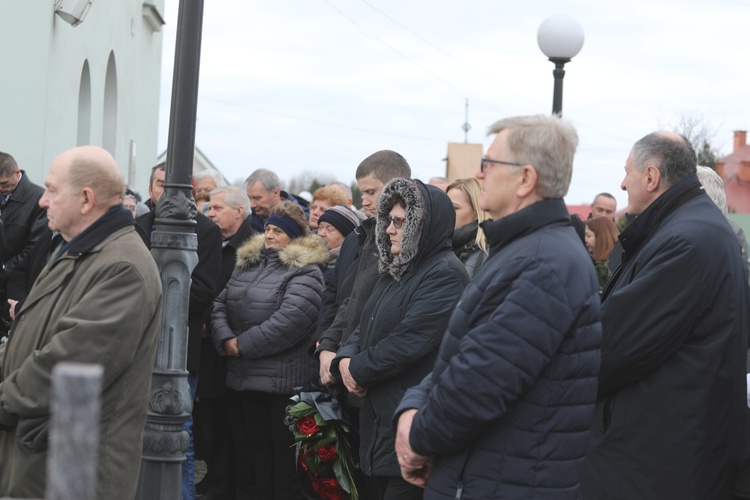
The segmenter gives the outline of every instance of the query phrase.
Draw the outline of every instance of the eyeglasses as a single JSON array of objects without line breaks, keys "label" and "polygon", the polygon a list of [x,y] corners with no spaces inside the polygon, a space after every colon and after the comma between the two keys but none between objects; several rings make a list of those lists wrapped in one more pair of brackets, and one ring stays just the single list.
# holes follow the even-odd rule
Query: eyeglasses
[{"label": "eyeglasses", "polygon": [[389,216],[384,219],[388,223],[386,227],[390,226],[392,223],[396,229],[401,229],[406,220],[406,218],[400,217],[393,217]]},{"label": "eyeglasses", "polygon": [[480,172],[484,173],[486,166],[485,168],[485,163],[492,163],[505,165],[512,166],[522,167],[521,166],[525,165],[520,163],[501,161],[484,158],[485,157],[481,158],[480,168]]}]

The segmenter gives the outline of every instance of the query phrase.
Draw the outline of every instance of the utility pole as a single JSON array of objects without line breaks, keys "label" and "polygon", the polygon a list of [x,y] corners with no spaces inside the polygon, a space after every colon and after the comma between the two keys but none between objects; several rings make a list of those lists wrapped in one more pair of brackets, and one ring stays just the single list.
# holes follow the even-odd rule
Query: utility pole
[{"label": "utility pole", "polygon": [[465,138],[464,143],[468,143],[468,132],[471,128],[471,126],[468,121],[468,113],[469,103],[468,98],[466,98],[465,105],[465,121],[461,128],[464,132],[465,134]]}]

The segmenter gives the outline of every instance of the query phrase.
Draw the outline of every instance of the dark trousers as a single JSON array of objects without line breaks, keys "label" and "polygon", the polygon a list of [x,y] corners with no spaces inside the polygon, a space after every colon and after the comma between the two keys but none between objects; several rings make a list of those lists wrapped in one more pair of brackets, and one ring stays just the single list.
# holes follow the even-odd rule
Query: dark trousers
[{"label": "dark trousers", "polygon": [[294,437],[284,422],[286,407],[290,405],[289,396],[249,391],[232,392],[230,396],[229,423],[235,446],[237,472],[237,499],[270,500],[298,500],[302,498],[296,473]]},{"label": "dark trousers", "polygon": [[[234,485],[236,473],[234,464],[235,460],[234,440],[230,430],[228,397],[208,397],[204,396],[196,406],[196,414],[195,422],[203,438],[200,450],[207,467],[207,473],[201,484],[201,492],[211,493],[214,497],[229,500],[235,500]],[[196,435],[196,458],[198,455],[198,443]],[[245,470],[241,472],[245,477],[251,471]]]},{"label": "dark trousers", "polygon": [[366,476],[366,480],[368,497],[377,500],[421,500],[423,497],[424,490],[417,486],[410,484],[400,477],[374,476]]}]

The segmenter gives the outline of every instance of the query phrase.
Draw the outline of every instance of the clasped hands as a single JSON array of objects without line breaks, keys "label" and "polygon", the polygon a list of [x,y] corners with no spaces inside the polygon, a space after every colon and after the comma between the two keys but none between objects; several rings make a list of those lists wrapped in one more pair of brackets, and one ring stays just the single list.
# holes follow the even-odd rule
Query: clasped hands
[{"label": "clasped hands", "polygon": [[395,448],[402,476],[406,481],[419,487],[424,488],[431,472],[435,458],[418,454],[412,449],[409,440],[410,431],[414,417],[417,411],[416,409],[410,409],[403,412],[399,417],[397,429]]},{"label": "clasped hands", "polygon": [[367,388],[362,387],[355,381],[350,372],[349,369],[351,358],[343,358],[339,363],[339,371],[341,374],[343,383],[349,392],[358,396],[363,397],[367,394]]}]

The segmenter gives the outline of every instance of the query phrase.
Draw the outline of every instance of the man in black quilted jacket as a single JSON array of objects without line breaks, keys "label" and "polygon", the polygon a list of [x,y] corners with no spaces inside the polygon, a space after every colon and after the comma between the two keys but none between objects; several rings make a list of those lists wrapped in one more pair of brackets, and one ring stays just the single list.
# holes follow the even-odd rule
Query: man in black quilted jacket
[{"label": "man in black quilted jacket", "polygon": [[493,220],[482,223],[490,248],[489,256],[465,290],[450,319],[433,371],[417,386],[408,390],[396,411],[397,433],[396,450],[404,479],[425,488],[424,499],[577,499],[585,449],[594,413],[600,357],[601,330],[598,288],[594,268],[570,221],[563,199],[570,182],[577,135],[573,127],[556,116],[537,115],[500,120],[489,131],[496,135],[477,174],[483,185],[479,207],[489,212]]}]

